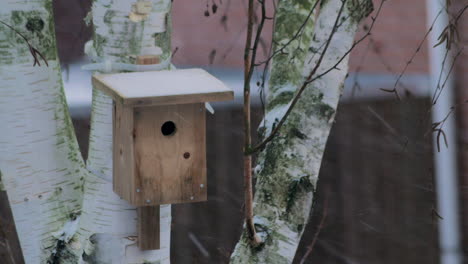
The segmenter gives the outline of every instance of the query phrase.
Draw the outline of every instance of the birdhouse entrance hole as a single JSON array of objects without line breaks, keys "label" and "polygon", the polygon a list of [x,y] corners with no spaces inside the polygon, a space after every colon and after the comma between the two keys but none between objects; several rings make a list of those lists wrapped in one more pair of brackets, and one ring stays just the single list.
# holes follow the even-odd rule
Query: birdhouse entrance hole
[{"label": "birdhouse entrance hole", "polygon": [[176,130],[176,126],[174,122],[170,121],[166,121],[161,127],[161,131],[164,136],[171,136],[175,134]]},{"label": "birdhouse entrance hole", "polygon": [[[234,96],[233,92],[220,81],[205,71],[200,69],[110,74],[92,76],[94,87],[103,91],[114,98],[113,129],[113,191],[138,209],[138,247],[142,250],[160,249],[160,229],[159,221],[161,204],[189,203],[207,200],[206,139],[206,129],[205,102],[231,100]],[[140,60],[139,64],[156,64],[158,58],[151,57]]]}]

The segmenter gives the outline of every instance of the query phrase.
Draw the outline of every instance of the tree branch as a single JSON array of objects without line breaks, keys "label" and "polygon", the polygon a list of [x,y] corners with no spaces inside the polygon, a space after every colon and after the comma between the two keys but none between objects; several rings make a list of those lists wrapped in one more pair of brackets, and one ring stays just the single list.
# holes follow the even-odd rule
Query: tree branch
[{"label": "tree branch", "polygon": [[[248,11],[248,19],[246,43],[244,53],[244,127],[244,151],[250,147],[251,143],[251,136],[250,132],[251,128],[251,117],[250,94],[250,79],[252,70],[251,57],[251,52],[254,12],[253,4],[254,0],[249,0]],[[253,221],[253,199],[252,168],[251,170],[252,162],[252,155],[248,155],[244,157],[244,185],[245,207],[245,221],[249,236],[249,238],[253,245],[257,245],[261,243],[261,239],[257,236]],[[254,53],[253,60],[255,56],[255,51]]]}]

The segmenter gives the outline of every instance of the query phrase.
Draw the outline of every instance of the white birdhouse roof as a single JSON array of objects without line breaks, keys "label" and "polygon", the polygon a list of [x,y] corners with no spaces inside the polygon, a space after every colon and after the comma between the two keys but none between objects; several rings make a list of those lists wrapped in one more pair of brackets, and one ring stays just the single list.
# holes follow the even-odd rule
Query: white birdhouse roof
[{"label": "white birdhouse roof", "polygon": [[234,96],[233,91],[222,82],[204,70],[200,69],[184,69],[180,70],[160,71],[110,74],[101,74],[93,76],[93,81],[94,87],[103,91],[115,100],[120,102],[125,105],[142,106],[157,105],[180,104],[232,100]]}]

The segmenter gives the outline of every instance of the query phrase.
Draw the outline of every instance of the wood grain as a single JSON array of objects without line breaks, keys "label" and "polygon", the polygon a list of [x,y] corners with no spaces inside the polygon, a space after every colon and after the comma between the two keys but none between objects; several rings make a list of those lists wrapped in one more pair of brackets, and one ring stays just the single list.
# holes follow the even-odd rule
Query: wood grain
[{"label": "wood grain", "polygon": [[[160,249],[160,208],[159,204],[154,206],[138,207],[137,210],[138,224],[137,228],[138,240],[138,247],[142,250],[155,250]],[[159,62],[159,56],[154,55],[154,56],[148,55],[150,56],[137,56],[137,64],[155,64]],[[134,128],[133,119],[132,120],[132,139],[136,138],[135,137],[135,132]],[[133,183],[133,178],[136,174],[131,174]],[[135,153],[134,149],[131,149],[132,153]],[[134,113],[132,111],[132,116]],[[133,172],[135,172],[133,167]]]},{"label": "wood grain", "polygon": [[[202,201],[206,201],[207,196],[206,187],[206,173],[205,112],[204,103],[193,104],[146,107],[135,108],[134,117],[134,132],[135,170],[134,185],[140,192],[133,192],[131,203],[138,206],[181,203]],[[161,128],[166,121],[172,121],[176,127],[175,134],[167,136],[163,135]]]},{"label": "wood grain", "polygon": [[135,165],[134,158],[133,121],[133,107],[125,106],[118,102],[114,102],[114,118],[113,149],[113,190],[124,199],[131,202],[132,195],[135,190],[132,179],[133,178]]},{"label": "wood grain", "polygon": [[160,206],[149,206],[145,207],[137,207],[138,223],[138,247],[142,250],[151,250],[160,249]]}]

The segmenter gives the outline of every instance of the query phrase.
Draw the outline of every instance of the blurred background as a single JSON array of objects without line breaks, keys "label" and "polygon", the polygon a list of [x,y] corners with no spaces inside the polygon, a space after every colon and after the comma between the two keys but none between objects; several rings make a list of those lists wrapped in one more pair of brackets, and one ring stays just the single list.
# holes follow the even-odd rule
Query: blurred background
[{"label": "blurred background", "polygon": [[[448,164],[457,164],[455,175],[436,175],[434,165],[437,161],[433,139],[431,113],[431,45],[423,41],[432,21],[428,16],[428,0],[388,0],[384,6],[371,35],[352,52],[350,60],[350,73],[345,86],[345,90],[327,146],[321,170],[316,203],[295,260],[298,264],[304,257],[304,263],[400,263],[405,264],[424,263],[435,264],[468,263],[464,257],[468,248],[468,194],[467,137],[468,119],[465,114],[468,110],[464,104],[468,96],[465,84],[468,80],[468,53],[461,51],[453,70],[454,85],[450,87],[455,94],[457,106],[455,110],[457,120],[450,148],[458,150]],[[243,50],[245,44],[247,7],[245,0],[223,0],[191,1],[173,0],[173,63],[178,67],[202,67],[218,77],[235,90],[236,98],[233,102],[213,105],[217,113],[207,115],[209,202],[173,206],[172,247],[172,263],[226,263],[240,235],[243,217],[242,168],[242,107],[241,102]],[[84,43],[92,37],[92,27],[86,27],[83,20],[91,8],[91,0],[54,0],[56,29],[67,97],[82,153],[86,158],[91,100],[91,72],[81,71],[81,66],[90,62],[83,54]],[[4,201],[0,210],[0,242],[7,246],[0,248],[0,263],[21,263],[13,226],[7,205]],[[437,197],[437,179],[455,177],[456,187],[450,193],[455,198],[445,216],[437,206],[445,197]],[[457,50],[462,49],[468,42],[468,15],[459,20],[460,39]],[[254,91],[254,130],[262,119],[262,108],[259,98],[259,90]],[[456,232],[441,243],[439,223],[449,218],[454,224],[445,232]],[[260,55],[264,56],[271,42],[271,23],[264,35]],[[452,0],[453,15],[468,4],[466,0]],[[360,37],[371,22],[370,18],[362,24]],[[319,229],[318,239],[311,252],[307,253]],[[400,96],[382,90],[396,87]],[[454,256],[455,262],[444,260],[443,254]],[[256,82],[262,77],[258,73],[252,81]],[[213,12],[212,4],[217,4],[217,11]],[[375,5],[380,6],[380,0],[375,0]]]}]

